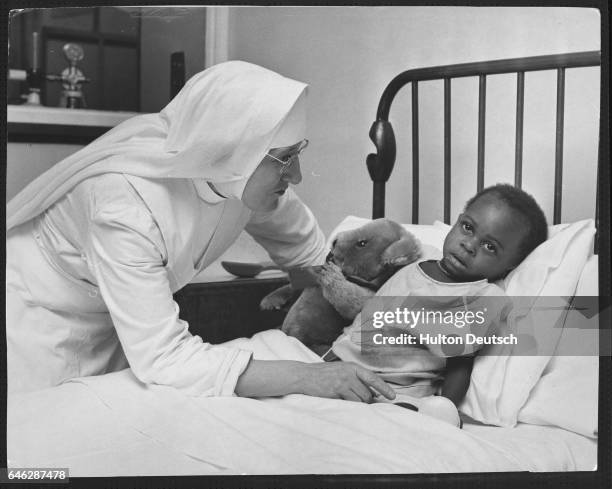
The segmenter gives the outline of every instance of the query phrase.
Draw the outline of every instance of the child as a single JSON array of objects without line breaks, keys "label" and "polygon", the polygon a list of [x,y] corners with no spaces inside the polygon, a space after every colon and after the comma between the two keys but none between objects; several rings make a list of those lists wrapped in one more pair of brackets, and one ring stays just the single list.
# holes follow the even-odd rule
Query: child
[{"label": "child", "polygon": [[[484,189],[471,198],[445,239],[440,260],[421,260],[402,269],[383,285],[376,296],[405,296],[398,298],[405,301],[407,293],[414,311],[423,303],[434,303],[439,308],[445,308],[445,302],[433,299],[447,297],[456,303],[458,297],[475,297],[504,296],[503,290],[493,282],[502,279],[532,251],[547,238],[547,224],[544,214],[534,199],[522,190],[507,184],[499,184]],[[455,356],[450,348],[413,344],[416,346],[378,346],[368,342],[364,333],[383,332],[381,329],[372,330],[372,322],[362,321],[359,316],[334,343],[331,350],[323,357],[327,361],[338,359],[355,362],[377,372],[383,378],[396,385],[398,394],[407,393],[412,397],[426,397],[437,392],[451,401],[457,407],[468,390],[475,351],[480,347],[473,346]],[[488,314],[492,322],[499,321],[503,306],[508,301],[493,299],[486,304],[500,307],[497,312],[490,310]],[[403,331],[417,337],[428,328],[424,324],[414,329],[404,327]]]}]

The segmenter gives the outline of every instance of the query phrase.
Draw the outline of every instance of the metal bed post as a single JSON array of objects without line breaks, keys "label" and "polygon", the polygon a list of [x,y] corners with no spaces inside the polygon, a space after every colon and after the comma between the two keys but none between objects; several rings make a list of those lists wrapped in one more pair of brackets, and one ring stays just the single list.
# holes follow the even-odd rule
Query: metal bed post
[{"label": "metal bed post", "polygon": [[595,215],[595,219],[596,231],[594,242],[594,254],[599,254],[600,232],[600,213],[599,204],[600,182],[599,178],[600,172],[600,166],[599,168],[600,160],[600,148],[601,142],[599,137],[598,139],[598,144],[597,159],[598,163],[597,172],[596,197]]}]

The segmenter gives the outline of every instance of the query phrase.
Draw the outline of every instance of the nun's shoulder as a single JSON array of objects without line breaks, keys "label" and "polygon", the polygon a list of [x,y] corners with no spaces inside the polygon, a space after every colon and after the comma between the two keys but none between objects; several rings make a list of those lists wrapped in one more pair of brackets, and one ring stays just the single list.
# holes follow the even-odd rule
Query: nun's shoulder
[{"label": "nun's shoulder", "polygon": [[182,207],[197,206],[198,199],[192,181],[188,179],[169,178],[165,179],[152,179],[118,173],[106,173],[85,179],[72,190],[74,192],[95,202],[96,207],[103,207],[107,205],[143,206],[149,209],[162,207],[168,209],[178,205]]}]

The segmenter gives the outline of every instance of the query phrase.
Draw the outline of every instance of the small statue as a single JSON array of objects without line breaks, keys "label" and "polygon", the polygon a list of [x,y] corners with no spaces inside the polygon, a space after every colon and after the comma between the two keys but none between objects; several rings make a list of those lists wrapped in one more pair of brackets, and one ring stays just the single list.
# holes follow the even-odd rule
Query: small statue
[{"label": "small statue", "polygon": [[82,89],[82,84],[90,81],[90,79],[84,76],[81,70],[77,68],[77,63],[84,58],[84,51],[80,45],[73,43],[68,43],[63,46],[63,51],[66,58],[69,62],[70,66],[64,69],[60,75],[46,75],[47,80],[62,82],[63,89],[60,99],[59,106],[69,108],[86,108],[85,98]]}]

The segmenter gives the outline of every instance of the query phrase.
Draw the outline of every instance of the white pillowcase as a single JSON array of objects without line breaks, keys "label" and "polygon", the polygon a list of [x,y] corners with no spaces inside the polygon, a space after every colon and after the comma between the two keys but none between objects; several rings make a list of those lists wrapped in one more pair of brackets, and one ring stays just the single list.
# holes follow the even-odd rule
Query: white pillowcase
[{"label": "white pillowcase", "polygon": [[[549,238],[537,248],[514,270],[500,283],[509,297],[518,296],[535,296],[570,297],[574,295],[578,281],[588,258],[592,253],[595,229],[593,219],[555,226],[550,229]],[[519,411],[526,402],[531,391],[539,380],[553,353],[530,356],[513,355],[512,348],[508,348],[503,354],[477,357],[474,363],[470,387],[460,409],[471,417],[484,423],[508,427],[517,424]],[[520,321],[515,326],[522,330],[526,323]],[[561,318],[568,312],[560,309],[558,318]],[[553,321],[550,312],[546,319]]]},{"label": "white pillowcase", "polygon": [[[527,401],[518,414],[518,421],[532,424],[557,426],[592,438],[597,435],[598,415],[598,389],[599,357],[592,352],[598,344],[599,330],[595,328],[589,329],[572,327],[572,321],[585,321],[577,312],[571,311],[567,316],[564,329],[555,355],[545,369],[541,378],[532,391]],[[576,296],[598,296],[598,255],[593,255],[587,261],[576,290]],[[588,349],[583,356],[570,356],[562,352],[566,347],[570,353],[576,353],[577,344],[582,344]]]}]

